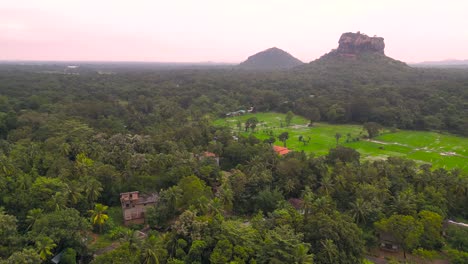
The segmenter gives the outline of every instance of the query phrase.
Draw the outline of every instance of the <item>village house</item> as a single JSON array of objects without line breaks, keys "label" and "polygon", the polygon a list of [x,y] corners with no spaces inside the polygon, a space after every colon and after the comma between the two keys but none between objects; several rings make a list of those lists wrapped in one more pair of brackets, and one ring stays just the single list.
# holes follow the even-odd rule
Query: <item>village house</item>
[{"label": "village house", "polygon": [[398,252],[400,247],[399,246],[398,242],[396,240],[391,234],[386,232],[383,232],[379,234],[379,238],[380,248],[383,250],[394,252]]},{"label": "village house", "polygon": [[138,191],[134,191],[132,192],[120,193],[120,198],[122,209],[124,221],[124,225],[137,224],[145,224],[145,213],[147,208],[156,204],[159,198],[157,194],[145,195],[140,195]]},{"label": "village house", "polygon": [[278,146],[274,145],[276,146],[273,146],[273,150],[279,155],[282,156],[287,154],[292,151],[290,150],[289,149],[285,147]]}]

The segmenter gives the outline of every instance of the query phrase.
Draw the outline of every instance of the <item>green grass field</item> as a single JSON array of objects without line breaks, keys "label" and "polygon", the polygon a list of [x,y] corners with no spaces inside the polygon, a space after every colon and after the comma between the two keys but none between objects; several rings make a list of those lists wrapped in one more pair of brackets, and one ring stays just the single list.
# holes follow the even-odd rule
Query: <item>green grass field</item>
[{"label": "green grass field", "polygon": [[[314,123],[314,127],[307,127],[308,120],[299,116],[294,116],[289,127],[285,127],[285,113],[263,113],[248,114],[241,116],[215,120],[215,125],[231,127],[234,132],[246,135],[251,132],[244,132],[244,122],[251,117],[257,117],[259,123],[253,134],[260,139],[268,139],[271,132],[276,137],[283,132],[289,132],[289,138],[286,143],[288,148],[297,151],[313,152],[317,155],[326,155],[329,149],[336,146],[335,134],[339,132],[342,136],[338,144],[353,148],[360,152],[363,159],[384,159],[390,156],[398,156],[412,159],[421,164],[426,163],[431,163],[433,167],[451,169],[456,167],[468,173],[468,138],[433,132],[399,130],[394,132],[386,130],[379,136],[372,140],[346,141],[349,133],[351,140],[367,134],[360,125],[337,125],[325,123]],[[310,137],[310,142],[306,145],[299,141],[300,134],[305,138]],[[242,130],[238,129],[238,122],[242,123]],[[274,145],[282,145],[278,138]]]}]

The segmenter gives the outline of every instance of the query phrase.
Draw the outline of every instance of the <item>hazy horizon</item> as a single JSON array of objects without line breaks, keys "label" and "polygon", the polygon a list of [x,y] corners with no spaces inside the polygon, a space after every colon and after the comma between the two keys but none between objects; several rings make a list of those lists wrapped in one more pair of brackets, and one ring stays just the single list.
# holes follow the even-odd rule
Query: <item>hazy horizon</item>
[{"label": "hazy horizon", "polygon": [[409,63],[453,59],[468,60],[468,35],[465,31],[466,21],[464,12],[468,9],[468,2],[452,0],[442,1],[346,1],[342,0],[328,1],[311,1],[299,0],[286,2],[277,0],[239,1],[202,0],[198,1],[156,1],[142,0],[133,2],[104,0],[98,1],[16,0],[11,2],[0,0],[0,61],[63,61],[108,62],[237,63],[258,52],[275,46],[284,50],[305,63],[318,58],[338,46],[338,39],[342,33],[359,31],[370,36],[377,35],[385,38],[386,55]]}]

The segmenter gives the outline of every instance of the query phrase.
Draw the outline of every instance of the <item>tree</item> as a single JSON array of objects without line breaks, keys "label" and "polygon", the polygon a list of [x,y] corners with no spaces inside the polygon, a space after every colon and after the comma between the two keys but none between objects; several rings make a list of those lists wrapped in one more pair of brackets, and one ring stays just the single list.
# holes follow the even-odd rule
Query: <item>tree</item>
[{"label": "tree", "polygon": [[424,231],[423,225],[412,216],[404,215],[398,215],[394,214],[389,218],[382,219],[374,224],[377,230],[381,232],[388,232],[393,236],[395,240],[401,247],[403,250],[405,260],[406,258],[406,252],[415,248],[419,243],[420,238]]},{"label": "tree", "polygon": [[109,217],[106,213],[106,211],[108,208],[109,207],[102,204],[98,203],[94,205],[96,206],[95,207],[94,210],[89,210],[89,212],[91,215],[91,221],[93,225],[98,225],[100,233],[102,233],[102,225],[107,221]]},{"label": "tree", "polygon": [[342,137],[341,133],[336,132],[338,133],[335,134],[336,144],[337,146],[339,143],[340,138]]},{"label": "tree", "polygon": [[293,112],[292,111],[288,111],[285,117],[285,121],[286,125],[287,126],[289,127],[294,116]]},{"label": "tree", "polygon": [[210,256],[210,262],[216,264],[222,264],[227,263],[231,260],[232,256],[233,245],[227,239],[223,239],[223,240],[218,241]]},{"label": "tree", "polygon": [[39,208],[35,208],[28,211],[28,213],[26,217],[26,221],[29,225],[28,224],[27,230],[28,230],[33,226],[37,219],[38,219],[42,216],[43,212],[43,210]]},{"label": "tree", "polygon": [[313,258],[314,260],[314,255],[312,254],[308,254],[308,253],[310,249],[306,244],[299,244],[294,250],[293,254],[294,264],[312,264],[314,263]]},{"label": "tree", "polygon": [[26,248],[21,251],[15,252],[6,260],[4,261],[0,261],[0,263],[5,264],[16,264],[20,263],[25,264],[35,264],[40,263],[42,262],[41,257],[34,249],[30,248]]},{"label": "tree", "polygon": [[48,257],[52,255],[52,254],[51,250],[55,248],[57,246],[51,238],[44,236],[40,236],[36,241],[36,247],[38,251],[38,253],[42,260],[46,260]]},{"label": "tree", "polygon": [[308,249],[310,248],[310,245],[302,242],[303,238],[303,234],[298,232],[296,233],[289,225],[280,225],[271,230],[268,230],[265,236],[261,250],[260,250],[258,259],[259,263],[304,263],[304,260],[310,260],[310,256],[307,256]]},{"label": "tree", "polygon": [[91,205],[96,201],[99,197],[101,193],[103,190],[102,186],[100,182],[94,178],[90,177],[85,177],[82,182],[85,195],[90,206]]},{"label": "tree", "polygon": [[422,224],[424,231],[420,239],[421,246],[426,249],[435,250],[439,250],[442,248],[444,240],[442,236],[442,225],[443,217],[436,213],[424,210],[418,213],[419,222]]},{"label": "tree", "polygon": [[3,208],[0,207],[0,257],[7,257],[14,252],[19,241],[19,237],[17,231],[17,220],[15,216],[6,214],[4,213]]},{"label": "tree", "polygon": [[247,119],[245,123],[245,132],[247,132],[249,128],[250,128],[253,133],[259,121],[258,120],[256,117],[252,117],[248,119]]},{"label": "tree", "polygon": [[340,146],[335,147],[337,148],[330,149],[329,153],[327,156],[327,160],[332,163],[336,163],[334,162],[339,161],[346,163],[352,163],[359,164],[360,154],[359,152],[354,149],[346,147]]},{"label": "tree", "polygon": [[76,252],[75,250],[71,248],[67,248],[63,253],[63,254],[60,260],[60,264],[76,264]]},{"label": "tree", "polygon": [[256,197],[255,198],[255,206],[258,210],[262,210],[264,212],[269,212],[273,211],[276,207],[279,201],[285,200],[284,199],[284,198],[280,191],[277,189],[272,190],[268,189],[263,189],[265,190],[260,191]]},{"label": "tree", "polygon": [[31,237],[35,237],[46,236],[54,240],[59,245],[62,247],[71,247],[81,253],[85,246],[84,241],[86,241],[86,235],[90,228],[89,220],[80,216],[80,214],[76,209],[66,208],[66,209],[45,214],[39,217],[35,222],[30,232]]},{"label": "tree", "polygon": [[366,220],[371,212],[372,208],[371,204],[360,197],[356,199],[356,201],[351,203],[350,206],[350,211],[351,215],[356,223],[360,224],[361,223],[366,223]]},{"label": "tree", "polygon": [[284,147],[286,147],[286,142],[289,138],[289,134],[288,132],[284,132],[280,134],[278,138],[279,140],[283,142]]},{"label": "tree", "polygon": [[317,260],[318,258],[319,263],[325,263],[329,264],[334,263],[340,263],[339,252],[339,251],[333,240],[329,239],[324,239],[326,240],[321,240],[320,243],[322,246],[322,248],[317,255]]},{"label": "tree", "polygon": [[181,194],[180,199],[177,200],[177,207],[182,208],[187,208],[192,205],[199,205],[199,201],[207,201],[211,196],[211,191],[209,187],[207,187],[204,181],[193,175],[192,176],[188,176],[181,179],[177,186],[181,189]]},{"label": "tree", "polygon": [[367,131],[369,138],[373,138],[379,135],[380,129],[381,131],[383,127],[379,124],[374,122],[368,122],[363,124],[363,128]]},{"label": "tree", "polygon": [[338,263],[349,264],[360,263],[364,254],[364,242],[361,229],[346,215],[340,213],[334,210],[322,211],[318,210],[311,214],[304,223],[303,227],[304,237],[304,242],[310,243],[312,252],[316,257],[318,263]]},{"label": "tree", "polygon": [[468,228],[454,225],[449,225],[447,230],[447,234],[448,236],[447,241],[450,245],[453,248],[457,250],[464,251],[468,252]]}]

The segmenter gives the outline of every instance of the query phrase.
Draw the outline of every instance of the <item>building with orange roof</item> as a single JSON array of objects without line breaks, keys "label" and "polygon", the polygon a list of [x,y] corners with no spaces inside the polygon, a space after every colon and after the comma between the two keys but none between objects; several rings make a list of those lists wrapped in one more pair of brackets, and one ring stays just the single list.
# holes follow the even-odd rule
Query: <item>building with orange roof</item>
[{"label": "building with orange roof", "polygon": [[276,146],[273,146],[273,150],[278,154],[282,156],[287,154],[292,151],[290,150],[289,149],[285,147],[278,146],[274,145]]}]

